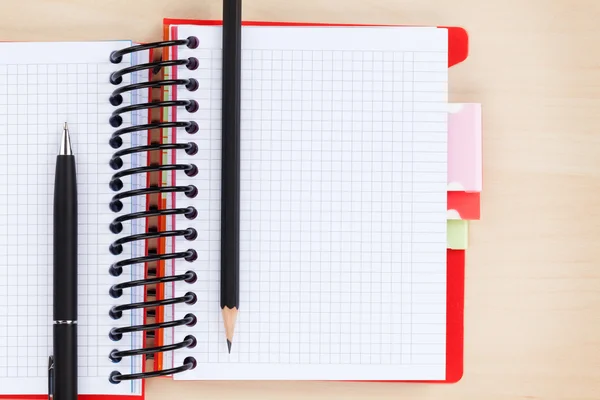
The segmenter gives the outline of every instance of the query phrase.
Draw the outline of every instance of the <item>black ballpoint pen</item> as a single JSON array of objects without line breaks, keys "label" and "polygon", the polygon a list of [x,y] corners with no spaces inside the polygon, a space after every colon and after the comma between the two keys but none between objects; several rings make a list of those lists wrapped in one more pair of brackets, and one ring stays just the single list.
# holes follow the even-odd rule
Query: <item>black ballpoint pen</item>
[{"label": "black ballpoint pen", "polygon": [[77,272],[77,211],[77,187],[75,158],[72,151],[68,127],[65,123],[59,152],[57,156],[56,165],[54,195],[54,212],[53,305],[53,355],[50,359],[49,378],[53,393],[48,393],[56,400],[77,400],[78,387],[77,362]]}]

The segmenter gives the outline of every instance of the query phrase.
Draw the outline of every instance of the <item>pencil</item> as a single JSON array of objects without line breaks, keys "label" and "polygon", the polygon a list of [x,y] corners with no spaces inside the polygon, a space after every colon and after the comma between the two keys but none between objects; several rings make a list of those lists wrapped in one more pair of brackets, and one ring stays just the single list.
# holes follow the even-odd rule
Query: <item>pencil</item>
[{"label": "pencil", "polygon": [[241,0],[224,0],[223,4],[222,95],[222,174],[221,207],[221,293],[220,302],[229,353],[231,349],[235,326],[239,308],[239,232],[240,208],[240,131],[241,83],[241,17],[242,9]]}]

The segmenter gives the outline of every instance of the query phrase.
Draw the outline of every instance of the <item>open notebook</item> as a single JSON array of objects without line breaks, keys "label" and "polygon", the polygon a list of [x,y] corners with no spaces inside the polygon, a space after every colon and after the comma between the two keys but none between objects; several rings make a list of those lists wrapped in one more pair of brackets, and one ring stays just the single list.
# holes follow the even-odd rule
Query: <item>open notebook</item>
[{"label": "open notebook", "polygon": [[[175,220],[176,228],[193,227],[202,235],[194,244],[179,239],[173,244],[177,252],[193,246],[203,266],[193,289],[198,295],[198,303],[173,307],[176,320],[191,311],[201,320],[195,327],[174,329],[173,339],[176,343],[192,332],[199,342],[193,350],[175,353],[174,366],[191,354],[197,361],[196,369],[176,375],[174,379],[279,379],[444,380],[446,371],[446,239],[448,30],[433,28],[351,27],[271,27],[249,26],[243,27],[242,66],[241,304],[232,355],[227,353],[219,307],[221,26],[172,26],[171,39],[199,38],[199,48],[174,47],[172,59],[198,58],[198,70],[180,67],[172,72],[174,78],[195,78],[200,88],[193,93],[180,88],[171,91],[173,99],[193,99],[200,105],[195,114],[176,110],[178,121],[196,120],[202,133],[193,137],[200,150],[195,156],[177,153],[176,162],[198,164],[199,175],[191,178],[179,173],[174,179],[177,185],[197,184],[201,194],[194,200],[175,194],[175,205],[192,205],[202,212],[195,221]],[[177,260],[174,274],[182,274],[188,266]],[[176,131],[172,140],[185,141],[191,137]],[[175,286],[175,296],[182,296],[190,287]]]},{"label": "open notebook", "polygon": [[[159,369],[177,379],[447,380],[449,329],[447,318],[450,257],[446,247],[448,30],[436,28],[360,27],[243,27],[241,305],[232,353],[227,353],[219,306],[220,146],[221,28],[217,26],[173,26],[169,33],[183,43],[165,50],[158,69],[152,50],[126,51],[116,58],[114,51],[131,48],[132,42],[42,43],[0,43],[0,138],[3,150],[0,166],[6,189],[0,197],[6,213],[1,214],[2,290],[0,294],[0,364],[0,395],[44,395],[47,390],[47,358],[51,351],[51,233],[53,172],[61,124],[68,122],[77,159],[80,200],[80,300],[79,317],[81,394],[143,396],[143,383],[138,379],[116,383],[109,378]],[[158,165],[146,151],[164,149]],[[160,169],[164,179],[155,184],[148,176]],[[120,359],[111,358],[115,350],[132,352]],[[125,307],[119,319],[110,316],[109,311]],[[156,205],[152,196],[163,193]]]}]

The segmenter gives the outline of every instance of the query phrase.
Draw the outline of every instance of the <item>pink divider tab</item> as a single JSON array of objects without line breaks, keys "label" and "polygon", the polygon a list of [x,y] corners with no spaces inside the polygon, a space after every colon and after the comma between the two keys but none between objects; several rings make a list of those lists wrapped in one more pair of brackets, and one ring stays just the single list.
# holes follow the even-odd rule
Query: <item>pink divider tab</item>
[{"label": "pink divider tab", "polygon": [[481,104],[473,103],[455,103],[449,104],[448,127],[448,191],[482,192],[482,135],[481,112]]}]

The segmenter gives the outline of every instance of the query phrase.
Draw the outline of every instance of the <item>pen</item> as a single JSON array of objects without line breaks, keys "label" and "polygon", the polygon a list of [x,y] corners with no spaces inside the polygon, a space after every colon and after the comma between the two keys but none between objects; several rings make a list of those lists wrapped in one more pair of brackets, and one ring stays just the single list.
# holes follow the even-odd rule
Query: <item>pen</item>
[{"label": "pen", "polygon": [[78,379],[77,370],[77,238],[77,195],[75,158],[72,151],[68,127],[65,122],[59,152],[57,156],[54,193],[54,234],[53,283],[53,355],[50,359],[51,365],[49,373],[54,400],[77,400],[77,383]]},{"label": "pen", "polygon": [[222,187],[221,210],[221,296],[220,303],[228,347],[228,351],[231,352],[233,334],[239,308],[239,258],[240,198],[240,136],[241,78],[241,19],[242,9],[241,0],[223,0],[223,51],[222,110]]}]

